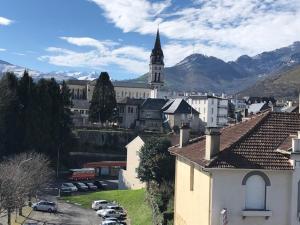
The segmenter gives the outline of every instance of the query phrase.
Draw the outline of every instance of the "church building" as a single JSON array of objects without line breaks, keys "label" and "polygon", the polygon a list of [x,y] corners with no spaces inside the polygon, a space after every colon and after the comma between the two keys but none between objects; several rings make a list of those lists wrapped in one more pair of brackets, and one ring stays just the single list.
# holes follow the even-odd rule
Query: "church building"
[{"label": "church building", "polygon": [[[135,83],[126,81],[112,81],[115,89],[117,102],[121,101],[125,98],[139,99],[156,98],[164,98],[168,96],[163,96],[163,94],[159,91],[164,84],[164,55],[161,46],[159,30],[157,30],[156,38],[154,46],[151,53],[150,58],[148,78],[148,82],[141,82]],[[95,85],[96,85],[96,80],[90,81],[68,80],[67,83],[71,91],[73,100],[74,99],[86,100],[91,101]]]}]

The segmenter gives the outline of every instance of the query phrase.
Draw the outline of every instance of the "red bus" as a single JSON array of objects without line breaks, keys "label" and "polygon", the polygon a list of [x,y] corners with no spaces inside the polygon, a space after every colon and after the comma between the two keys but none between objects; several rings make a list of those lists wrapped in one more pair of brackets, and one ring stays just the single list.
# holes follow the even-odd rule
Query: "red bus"
[{"label": "red bus", "polygon": [[72,180],[90,180],[95,179],[96,175],[95,170],[94,168],[83,168],[81,169],[70,169],[70,174],[71,172],[69,179]]}]

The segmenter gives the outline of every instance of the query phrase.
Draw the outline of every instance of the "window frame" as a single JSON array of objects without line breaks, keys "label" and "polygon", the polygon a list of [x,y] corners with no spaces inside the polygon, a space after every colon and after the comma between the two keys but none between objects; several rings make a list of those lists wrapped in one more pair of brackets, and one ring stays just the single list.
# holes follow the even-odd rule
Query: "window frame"
[{"label": "window frame", "polygon": [[248,173],[247,173],[244,177],[242,181],[242,185],[245,186],[247,185],[247,182],[250,177],[255,176],[260,176],[263,180],[265,183],[265,189],[264,191],[265,193],[264,198],[265,196],[264,203],[264,208],[262,209],[251,209],[247,208],[246,191],[245,192],[245,210],[252,211],[266,211],[267,205],[267,187],[272,185],[271,184],[269,177],[264,173],[260,171],[252,171]]}]

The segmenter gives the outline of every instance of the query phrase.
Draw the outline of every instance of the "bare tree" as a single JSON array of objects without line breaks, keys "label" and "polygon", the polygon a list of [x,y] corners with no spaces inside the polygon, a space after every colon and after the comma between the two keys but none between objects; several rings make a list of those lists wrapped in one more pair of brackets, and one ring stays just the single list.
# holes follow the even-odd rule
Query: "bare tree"
[{"label": "bare tree", "polygon": [[24,153],[14,156],[10,158],[4,162],[0,163],[0,210],[6,210],[8,215],[8,224],[10,225],[10,216],[12,211],[18,209],[20,213],[22,213],[22,209],[28,199],[30,202],[31,197],[36,195],[38,191],[39,191],[46,187],[52,180],[53,172],[50,168],[50,161],[42,154],[32,152],[30,153]]}]

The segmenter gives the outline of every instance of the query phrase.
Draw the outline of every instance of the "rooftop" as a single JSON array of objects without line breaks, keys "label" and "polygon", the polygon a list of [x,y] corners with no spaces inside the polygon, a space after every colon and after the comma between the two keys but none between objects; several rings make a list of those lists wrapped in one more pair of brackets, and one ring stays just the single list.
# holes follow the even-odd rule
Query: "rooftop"
[{"label": "rooftop", "polygon": [[[169,105],[168,106],[169,101],[168,100],[167,104],[163,107],[164,113],[169,114],[174,114],[179,113],[186,114],[191,113],[195,114],[199,114],[199,112],[197,111],[186,102],[185,100],[181,99],[176,99]],[[165,108],[167,109],[164,109]]]},{"label": "rooftop", "polygon": [[66,80],[66,84],[69,85],[77,85],[84,86],[88,84],[90,82],[87,80],[81,80],[69,79],[71,80]]},{"label": "rooftop", "polygon": [[140,105],[146,100],[144,99],[138,99],[126,97],[118,101],[118,104],[135,105]]},{"label": "rooftop", "polygon": [[149,98],[145,100],[141,106],[142,109],[145,110],[161,110],[164,105],[165,105],[168,100],[166,99],[155,99]]},{"label": "rooftop", "polygon": [[203,167],[210,168],[225,168],[248,169],[288,170],[292,170],[292,166],[289,160],[289,156],[277,150],[279,149],[286,150],[291,148],[291,139],[292,135],[296,135],[297,131],[300,131],[300,114],[295,113],[265,112],[257,115],[246,121],[221,130],[220,143],[220,152],[210,160],[205,160],[205,135],[189,141],[188,145],[182,148],[176,146],[170,147],[170,152],[173,154],[184,158]]}]

